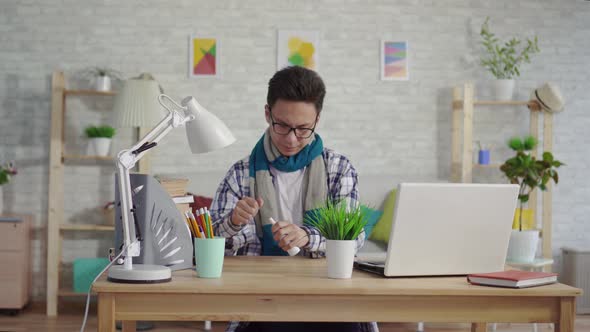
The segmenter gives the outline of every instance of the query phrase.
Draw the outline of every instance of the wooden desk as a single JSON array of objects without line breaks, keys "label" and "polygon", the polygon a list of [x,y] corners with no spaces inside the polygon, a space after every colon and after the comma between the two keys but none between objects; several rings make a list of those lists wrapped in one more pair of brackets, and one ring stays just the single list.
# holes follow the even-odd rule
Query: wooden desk
[{"label": "wooden desk", "polygon": [[365,272],[355,271],[352,279],[336,280],[326,278],[326,260],[315,260],[297,257],[226,257],[222,279],[201,279],[196,277],[196,272],[189,270],[174,272],[172,282],[162,284],[140,285],[109,283],[104,277],[93,285],[98,295],[98,331],[103,332],[115,332],[115,320],[123,321],[123,331],[134,331],[136,320],[221,321],[235,320],[248,321],[344,321],[359,322],[366,321],[389,322],[473,322],[472,331],[486,331],[486,322],[554,322],[557,331],[568,332],[573,331],[575,312],[575,297],[581,294],[582,290],[561,284],[556,284],[520,290],[469,285],[464,277],[401,278],[392,279],[382,278]]}]

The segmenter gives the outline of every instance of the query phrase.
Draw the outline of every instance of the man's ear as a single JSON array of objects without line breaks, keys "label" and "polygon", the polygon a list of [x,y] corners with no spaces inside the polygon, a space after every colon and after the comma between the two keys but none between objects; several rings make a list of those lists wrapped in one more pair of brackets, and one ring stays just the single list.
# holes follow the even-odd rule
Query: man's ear
[{"label": "man's ear", "polygon": [[268,105],[265,105],[265,116],[267,124],[269,124],[270,125],[272,121],[271,122],[270,113],[270,109]]}]

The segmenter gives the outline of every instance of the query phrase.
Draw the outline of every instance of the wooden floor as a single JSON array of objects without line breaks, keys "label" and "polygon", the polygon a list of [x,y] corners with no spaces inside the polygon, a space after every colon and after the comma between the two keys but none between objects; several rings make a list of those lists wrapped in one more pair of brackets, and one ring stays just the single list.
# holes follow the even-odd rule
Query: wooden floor
[{"label": "wooden floor", "polygon": [[[41,305],[31,305],[16,316],[10,316],[4,313],[0,314],[0,332],[59,332],[80,331],[83,315],[83,309],[78,305],[62,309],[58,318],[48,318],[45,314],[45,308]],[[204,331],[202,322],[154,322],[154,328],[150,330],[155,332],[198,331]],[[466,324],[425,323],[425,332],[470,331],[470,325]],[[398,323],[380,323],[380,332],[416,332],[416,324]],[[497,332],[504,332],[511,331],[518,332],[523,331],[532,332],[532,324],[497,324]],[[590,332],[590,315],[579,315],[576,317],[575,332]],[[97,331],[96,306],[92,304],[88,321],[85,331]],[[213,323],[213,332],[220,332],[225,330],[225,322]],[[538,332],[546,332],[554,330],[549,324],[539,324]]]}]

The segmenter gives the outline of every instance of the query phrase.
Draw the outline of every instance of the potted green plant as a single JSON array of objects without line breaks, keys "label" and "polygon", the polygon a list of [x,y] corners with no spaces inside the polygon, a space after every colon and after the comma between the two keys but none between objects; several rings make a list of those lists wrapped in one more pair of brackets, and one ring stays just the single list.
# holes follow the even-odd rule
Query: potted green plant
[{"label": "potted green plant", "polygon": [[345,278],[351,278],[352,274],[354,259],[356,252],[356,240],[361,233],[368,220],[367,218],[366,211],[361,209],[360,205],[352,208],[344,201],[335,202],[331,201],[327,201],[324,206],[317,208],[306,215],[305,220],[305,224],[316,228],[326,239],[326,255],[328,271],[328,277],[340,279]]},{"label": "potted green plant", "polygon": [[488,25],[489,21],[489,17],[487,17],[481,28],[480,35],[482,39],[481,43],[485,49],[485,53],[481,59],[481,65],[489,71],[496,79],[493,84],[493,88],[496,99],[503,100],[508,100],[512,99],[514,88],[514,77],[520,76],[520,71],[519,66],[525,63],[530,63],[530,56],[539,52],[537,35],[532,39],[526,38],[526,45],[522,46],[523,42],[515,37],[503,42],[498,39],[495,34],[491,32]]},{"label": "potted green plant", "polygon": [[106,125],[104,126],[90,126],[86,127],[85,132],[89,139],[87,147],[87,154],[94,156],[108,156],[112,138],[115,134],[115,129],[110,126]]},{"label": "potted green plant", "polygon": [[508,252],[508,260],[512,261],[529,262],[534,260],[540,232],[536,229],[525,230],[523,226],[523,215],[531,192],[537,188],[543,191],[547,189],[547,185],[551,181],[558,183],[559,179],[558,173],[556,169],[565,164],[560,161],[555,159],[551,152],[546,151],[542,155],[542,159],[538,160],[529,152],[537,147],[537,140],[532,136],[528,136],[523,139],[516,137],[509,140],[508,145],[512,150],[516,152],[515,156],[508,159],[501,165],[500,169],[512,184],[519,184],[519,196],[518,194],[519,207],[517,223],[512,232]]},{"label": "potted green plant", "polygon": [[2,185],[6,184],[10,181],[11,177],[12,176],[17,174],[17,170],[14,164],[14,161],[10,161],[2,165],[0,165],[0,215],[3,211],[3,194]]},{"label": "potted green plant", "polygon": [[96,66],[94,67],[90,67],[82,71],[81,75],[90,81],[95,90],[100,91],[111,91],[112,87],[112,80],[121,80],[123,79],[122,75],[119,71],[105,67],[100,67]]}]

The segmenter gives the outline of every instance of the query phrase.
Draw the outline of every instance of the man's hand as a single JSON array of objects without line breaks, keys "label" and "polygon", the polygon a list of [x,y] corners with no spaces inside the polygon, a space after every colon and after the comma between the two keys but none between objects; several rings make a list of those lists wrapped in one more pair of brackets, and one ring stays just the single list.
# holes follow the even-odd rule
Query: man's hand
[{"label": "man's hand", "polygon": [[264,202],[261,198],[254,199],[251,197],[244,197],[243,199],[239,200],[237,204],[232,213],[231,220],[232,224],[236,226],[240,226],[244,225],[258,213],[259,209],[263,206]]},{"label": "man's hand", "polygon": [[288,222],[284,221],[280,221],[272,226],[272,231],[274,239],[282,250],[287,251],[294,247],[299,247],[301,248],[308,244],[309,238],[307,232],[298,226]]}]

